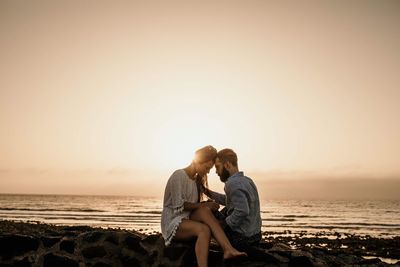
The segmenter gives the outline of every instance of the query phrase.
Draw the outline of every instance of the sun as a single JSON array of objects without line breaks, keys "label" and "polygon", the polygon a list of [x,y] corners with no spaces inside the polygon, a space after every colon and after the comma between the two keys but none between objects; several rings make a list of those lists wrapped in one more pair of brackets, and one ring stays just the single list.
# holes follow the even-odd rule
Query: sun
[{"label": "sun", "polygon": [[[209,114],[205,114],[198,111],[187,112],[187,113],[169,117],[154,127],[154,131],[149,137],[152,141],[149,147],[149,150],[158,151],[157,159],[158,157],[159,167],[166,168],[177,168],[184,167],[192,161],[195,151],[200,148],[207,145],[212,145],[217,148],[223,142],[224,136],[223,128],[219,127],[217,122],[210,118]],[[206,127],[200,127],[197,125],[206,125]]]}]

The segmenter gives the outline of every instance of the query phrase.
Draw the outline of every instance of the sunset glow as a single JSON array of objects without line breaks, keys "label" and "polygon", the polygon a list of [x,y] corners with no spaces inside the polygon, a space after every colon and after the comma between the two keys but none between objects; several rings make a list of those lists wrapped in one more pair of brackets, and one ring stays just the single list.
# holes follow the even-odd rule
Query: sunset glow
[{"label": "sunset glow", "polygon": [[[357,177],[398,179],[400,175],[400,104],[400,62],[398,26],[400,22],[400,6],[398,1],[328,2],[313,1],[299,2],[243,1],[226,2],[204,1],[193,3],[177,1],[172,2],[124,1],[109,2],[87,1],[79,4],[68,1],[0,1],[0,192],[69,193],[83,193],[138,194],[154,183],[159,183],[158,195],[170,173],[189,164],[196,149],[210,144],[219,149],[230,147],[237,151],[241,169],[259,175],[253,179],[264,183],[273,172],[275,178],[330,178]],[[210,179],[219,183],[213,173]],[[90,187],[85,191],[79,185]]]}]

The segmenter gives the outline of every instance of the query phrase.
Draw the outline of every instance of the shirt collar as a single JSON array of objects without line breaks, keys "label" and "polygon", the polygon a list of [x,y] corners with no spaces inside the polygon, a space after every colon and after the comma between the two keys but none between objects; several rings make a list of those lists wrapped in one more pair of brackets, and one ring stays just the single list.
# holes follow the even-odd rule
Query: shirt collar
[{"label": "shirt collar", "polygon": [[229,177],[228,179],[235,177],[245,176],[244,175],[242,171],[239,171]]}]

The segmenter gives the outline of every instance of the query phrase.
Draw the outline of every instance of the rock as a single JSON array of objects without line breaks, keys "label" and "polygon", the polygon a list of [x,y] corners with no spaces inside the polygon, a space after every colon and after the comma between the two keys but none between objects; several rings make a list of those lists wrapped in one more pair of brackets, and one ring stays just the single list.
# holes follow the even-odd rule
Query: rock
[{"label": "rock", "polygon": [[148,236],[147,236],[142,240],[142,244],[143,243],[151,245],[157,243],[158,239],[159,241],[161,237],[161,234],[153,234]]},{"label": "rock", "polygon": [[56,267],[54,266],[61,267],[79,267],[79,266],[78,262],[69,257],[65,256],[58,255],[51,253],[44,255],[43,267]]},{"label": "rock", "polygon": [[75,253],[74,252],[75,247],[75,243],[74,240],[65,239],[60,242],[60,250],[65,251],[71,254]]},{"label": "rock", "polygon": [[113,267],[113,266],[107,263],[103,262],[97,262],[92,266],[95,267]]},{"label": "rock", "polygon": [[24,257],[23,259],[14,261],[13,267],[31,267],[32,265],[32,264],[29,259],[29,257]]},{"label": "rock", "polygon": [[93,229],[92,227],[88,226],[67,226],[63,227],[63,230],[66,231],[76,231],[81,232],[92,231]]},{"label": "rock", "polygon": [[65,236],[69,237],[74,238],[78,236],[80,234],[74,231],[66,231],[68,232],[64,232],[64,236]]},{"label": "rock", "polygon": [[208,262],[209,266],[222,266],[223,262],[223,255],[222,251],[215,250],[211,249],[209,252],[209,257]]},{"label": "rock", "polygon": [[[68,266],[79,267],[86,267],[159,266],[196,266],[196,259],[194,250],[195,242],[173,242],[169,247],[165,247],[161,234],[144,235],[133,231],[84,227],[67,227],[42,224],[36,224],[5,222],[0,220],[0,263],[0,267],[15,267],[49,266],[60,267]],[[392,266],[377,259],[365,260],[360,255],[366,255],[396,259],[400,251],[400,237],[389,239],[370,238],[366,239],[355,236],[345,237],[352,239],[330,240],[323,238],[300,238],[296,237],[267,238],[260,245],[247,251],[249,256],[239,261],[224,262],[221,247],[213,240],[211,241],[208,261],[210,266],[250,266],[254,267],[309,266],[319,267],[332,266]],[[376,245],[376,252],[365,249],[369,243]],[[322,243],[327,243],[322,247],[318,247]],[[344,243],[346,248],[339,247]]]},{"label": "rock", "polygon": [[268,252],[280,255],[280,256],[288,258],[292,256],[291,255],[292,251],[290,247],[284,244],[280,243],[275,243],[272,248],[268,250]]},{"label": "rock", "polygon": [[180,262],[182,265],[183,266],[195,266],[197,265],[197,261],[195,252],[194,247],[189,247],[183,254]]},{"label": "rock", "polygon": [[119,243],[119,237],[116,233],[112,232],[111,233],[107,233],[107,234],[104,240],[111,243],[115,245],[118,245]]},{"label": "rock", "polygon": [[158,251],[153,251],[149,256],[147,261],[146,261],[148,265],[152,266],[157,258],[158,254]]},{"label": "rock", "polygon": [[313,267],[313,264],[309,258],[305,256],[295,256],[290,259],[289,264],[288,266],[291,267],[300,267],[298,266],[305,267]]},{"label": "rock", "polygon": [[359,265],[375,265],[381,263],[381,260],[378,258],[374,258],[370,259],[364,259],[358,262]]},{"label": "rock", "polygon": [[269,242],[263,241],[259,243],[258,247],[264,249],[270,249],[272,248],[274,244],[271,242]]},{"label": "rock", "polygon": [[258,261],[261,261],[265,263],[271,263],[275,264],[283,262],[287,262],[287,260],[286,259],[282,259],[282,257],[274,255],[274,254],[266,252],[260,249],[254,249],[250,251],[246,251],[249,256],[249,260],[250,259]]},{"label": "rock", "polygon": [[192,248],[189,246],[182,243],[173,242],[173,243],[169,245],[170,246],[164,248],[163,252],[163,256],[167,258],[172,261],[175,261],[182,257],[187,251],[194,248],[195,247]]},{"label": "rock", "polygon": [[30,251],[37,250],[39,246],[39,241],[36,239],[30,236],[21,235],[15,234],[17,235],[8,235],[0,236],[0,255],[1,255],[5,258],[10,258],[16,255],[22,255]]},{"label": "rock", "polygon": [[134,235],[130,235],[126,237],[123,243],[129,249],[139,253],[143,255],[147,254],[147,251],[140,245],[141,238]]},{"label": "rock", "polygon": [[294,257],[297,257],[304,256],[311,259],[313,258],[313,256],[310,252],[306,251],[294,250],[294,252],[293,250],[291,254],[293,258]]},{"label": "rock", "polygon": [[90,246],[92,247],[87,247],[81,250],[82,254],[85,258],[91,259],[94,258],[101,258],[105,256],[107,254],[103,246]]},{"label": "rock", "polygon": [[360,259],[360,258],[350,254],[346,254],[342,253],[340,254],[338,254],[336,258],[336,261],[341,261],[341,262],[354,265],[355,264],[357,264]]},{"label": "rock", "polygon": [[101,238],[104,237],[104,232],[96,231],[91,231],[93,232],[88,232],[81,235],[82,241],[88,243],[92,243],[100,241]]},{"label": "rock", "polygon": [[41,240],[44,246],[47,247],[51,247],[55,244],[61,240],[61,237],[47,237],[45,236],[41,238]]},{"label": "rock", "polygon": [[143,265],[141,265],[139,260],[133,257],[123,257],[121,261],[123,266],[126,267],[140,267]]}]

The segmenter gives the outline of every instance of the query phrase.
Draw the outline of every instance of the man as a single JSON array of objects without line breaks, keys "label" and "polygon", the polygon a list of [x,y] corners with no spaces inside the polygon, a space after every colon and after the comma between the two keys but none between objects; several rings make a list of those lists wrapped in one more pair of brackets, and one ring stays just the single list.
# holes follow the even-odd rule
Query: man
[{"label": "man", "polygon": [[224,191],[226,195],[204,188],[204,193],[219,204],[225,206],[217,218],[222,220],[222,224],[227,235],[233,246],[239,249],[245,249],[250,246],[258,244],[261,239],[261,228],[260,205],[258,193],[256,186],[252,180],[248,177],[244,176],[243,172],[240,172],[238,168],[238,161],[236,153],[231,149],[223,149],[217,153],[217,157],[215,163],[216,171],[221,181],[225,183]]}]

